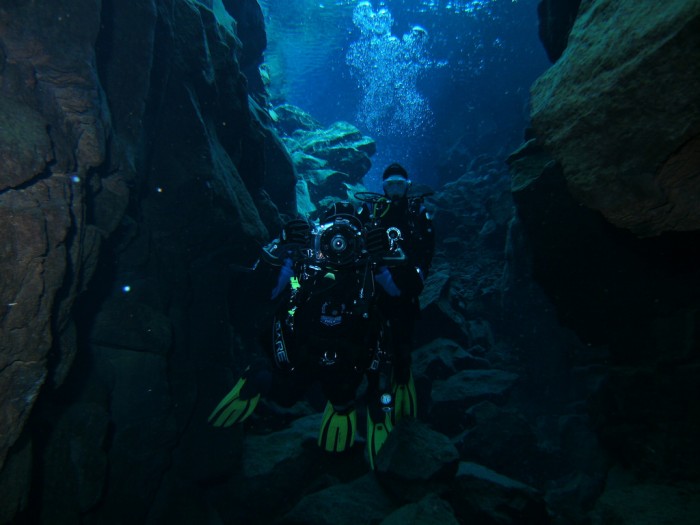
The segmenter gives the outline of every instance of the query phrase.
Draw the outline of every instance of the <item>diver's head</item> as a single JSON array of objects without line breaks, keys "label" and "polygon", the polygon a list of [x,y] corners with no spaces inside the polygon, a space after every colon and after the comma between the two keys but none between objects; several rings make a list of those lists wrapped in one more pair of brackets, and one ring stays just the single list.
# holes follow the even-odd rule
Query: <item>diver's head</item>
[{"label": "diver's head", "polygon": [[404,167],[397,163],[393,163],[386,168],[383,174],[383,189],[385,194],[390,200],[395,201],[402,199],[406,196],[411,183],[411,182],[408,178],[408,174]]}]

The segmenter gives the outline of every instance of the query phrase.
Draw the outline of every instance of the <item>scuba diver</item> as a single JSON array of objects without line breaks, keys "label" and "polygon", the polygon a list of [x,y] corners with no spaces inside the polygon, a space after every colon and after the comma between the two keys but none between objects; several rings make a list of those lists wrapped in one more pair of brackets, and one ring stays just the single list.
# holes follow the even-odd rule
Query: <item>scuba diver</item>
[{"label": "scuba diver", "polygon": [[[245,421],[253,412],[261,397],[268,394],[272,383],[293,383],[304,386],[318,381],[327,400],[318,437],[318,446],[329,452],[342,452],[353,446],[357,425],[356,393],[363,379],[367,377],[367,448],[370,465],[373,470],[375,457],[399,417],[415,415],[415,391],[410,370],[410,356],[399,356],[395,361],[400,368],[394,369],[393,349],[407,350],[403,334],[392,324],[408,317],[390,310],[395,299],[398,306],[414,299],[408,294],[416,289],[407,288],[394,297],[384,289],[391,286],[393,271],[400,286],[405,285],[400,267],[414,261],[403,249],[401,222],[393,221],[391,227],[384,227],[382,223],[388,216],[393,201],[388,196],[366,193],[356,195],[366,204],[358,208],[347,202],[334,203],[324,210],[317,224],[302,218],[285,223],[280,237],[263,248],[262,259],[268,267],[278,268],[276,282],[269,297],[278,304],[262,347],[269,349],[271,367],[258,364],[247,368],[232,390],[222,399],[208,419],[214,426],[225,427]],[[395,406],[399,407],[401,414],[394,416]],[[394,399],[398,394],[401,404],[395,405]],[[401,339],[395,342],[391,339],[400,335]]]},{"label": "scuba diver", "polygon": [[[384,330],[376,303],[377,291],[374,276],[375,268],[389,260],[401,260],[404,254],[398,245],[392,247],[387,234],[368,245],[365,238],[365,209],[346,202],[338,202],[324,210],[317,224],[302,218],[289,221],[284,226],[280,236],[262,249],[262,268],[275,268],[277,277],[270,294],[270,300],[276,303],[270,324],[271,328],[263,336],[263,348],[268,349],[269,357],[265,363],[255,363],[247,368],[234,387],[212,412],[209,421],[216,426],[226,427],[245,421],[253,412],[261,397],[269,393],[272,385],[286,384],[292,389],[319,382],[327,401],[318,438],[319,447],[329,452],[342,452],[353,446],[357,425],[356,392],[364,377],[368,379],[367,404],[385,403],[380,411],[390,411],[392,406],[390,393],[377,391],[378,385],[389,385],[389,380],[379,380],[379,375],[390,376],[389,361],[385,351]],[[370,455],[370,464],[374,466],[374,456]]]},{"label": "scuba diver", "polygon": [[[430,269],[434,252],[435,241],[432,221],[423,202],[431,193],[414,196],[409,195],[411,183],[404,167],[394,162],[383,171],[383,195],[367,192],[356,194],[357,199],[364,201],[368,244],[385,233],[389,238],[390,246],[401,246],[403,258],[399,261],[387,259],[375,271],[375,280],[379,286],[377,305],[383,324],[388,331],[387,341],[390,346],[386,350],[392,358],[391,390],[394,408],[386,414],[375,412],[370,414],[375,419],[373,428],[381,430],[386,426],[389,432],[402,417],[417,417],[417,399],[411,367],[415,323],[420,314],[419,298]],[[381,447],[384,437],[379,435],[372,439],[368,435],[368,448],[376,443]]]}]

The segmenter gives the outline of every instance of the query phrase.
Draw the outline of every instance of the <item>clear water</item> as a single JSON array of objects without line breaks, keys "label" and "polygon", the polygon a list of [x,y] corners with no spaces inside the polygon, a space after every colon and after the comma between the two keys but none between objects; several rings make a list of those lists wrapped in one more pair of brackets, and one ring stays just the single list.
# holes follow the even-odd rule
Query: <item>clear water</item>
[{"label": "clear water", "polygon": [[393,160],[403,163],[416,181],[434,185],[437,167],[451,147],[466,148],[471,156],[486,155],[502,158],[519,144],[527,123],[529,86],[549,64],[537,34],[536,0],[387,0],[383,1],[331,0],[260,0],[266,19],[269,43],[265,59],[272,73],[272,94],[277,102],[285,101],[300,107],[326,125],[338,120],[350,121],[377,141],[378,150],[365,184],[376,189],[382,168]]}]

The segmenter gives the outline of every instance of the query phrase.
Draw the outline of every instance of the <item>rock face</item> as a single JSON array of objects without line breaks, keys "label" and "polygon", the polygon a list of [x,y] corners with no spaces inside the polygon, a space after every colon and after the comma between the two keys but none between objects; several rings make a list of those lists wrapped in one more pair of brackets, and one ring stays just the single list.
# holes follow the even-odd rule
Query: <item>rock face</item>
[{"label": "rock face", "polygon": [[674,471],[680,478],[696,478],[700,471],[688,444],[699,440],[700,414],[692,405],[697,397],[697,354],[700,272],[697,263],[700,256],[700,232],[675,232],[649,238],[640,238],[610,225],[596,212],[576,203],[566,189],[560,166],[545,154],[534,140],[509,158],[514,174],[514,194],[521,226],[532,252],[532,273],[556,307],[558,319],[592,347],[605,347],[605,352],[599,357],[592,351],[591,362],[607,355],[604,381],[588,404],[602,442],[643,478],[663,477]]},{"label": "rock face", "polygon": [[[691,444],[699,440],[700,415],[696,406],[698,358],[697,353],[700,282],[698,185],[700,120],[698,90],[688,89],[687,78],[697,83],[700,54],[700,2],[676,2],[643,5],[630,2],[584,1],[564,55],[533,87],[533,122],[536,138],[528,142],[508,159],[513,173],[513,196],[518,209],[518,226],[531,253],[532,274],[556,308],[558,319],[589,344],[587,365],[571,371],[580,378],[587,375],[593,393],[586,402],[597,440],[618,468],[607,472],[607,482],[584,466],[600,464],[601,459],[585,460],[590,451],[580,447],[579,472],[569,479],[579,487],[572,493],[566,481],[546,496],[550,506],[580,522],[585,502],[602,494],[592,514],[592,523],[645,521],[652,491],[655,508],[666,509],[650,520],[692,522],[698,486],[675,487],[676,480],[697,480],[700,471]],[[576,418],[560,422],[571,426],[567,440],[580,435]]]},{"label": "rock face", "polygon": [[575,330],[581,339],[591,344],[608,344],[612,341],[637,341],[637,355],[654,353],[649,349],[655,338],[651,335],[654,320],[697,305],[699,273],[692,263],[698,256],[698,232],[670,233],[656,237],[640,239],[628,232],[613,227],[596,212],[576,203],[567,190],[561,168],[534,140],[510,157],[513,174],[513,194],[522,226],[532,250],[532,274],[556,305],[560,321]]},{"label": "rock face", "polygon": [[[0,54],[0,221],[3,233],[0,267],[2,297],[0,334],[0,468],[10,447],[18,437],[39,392],[49,373],[49,350],[56,349],[54,367],[73,360],[76,344],[63,336],[71,330],[69,314],[77,293],[84,288],[94,269],[95,254],[102,237],[112,225],[97,224],[88,216],[87,201],[99,184],[93,174],[105,161],[109,123],[95,67],[94,43],[99,29],[99,10],[72,6],[68,2],[56,2],[40,14],[30,5],[24,4],[0,10],[0,36],[3,50]],[[104,194],[109,194],[117,215],[125,209],[126,201],[125,175],[105,173]],[[32,39],[26,36],[33,26]]]},{"label": "rock face", "polygon": [[[232,263],[247,266],[271,230],[279,228],[279,211],[295,211],[295,172],[287,153],[260,116],[241,67],[256,72],[266,37],[257,1],[234,2],[242,33],[221,1],[147,0],[136,2],[58,0],[47,4],[9,2],[0,7],[0,225],[3,231],[0,276],[0,486],[14,486],[0,496],[3,523],[27,506],[31,472],[37,473],[43,500],[33,501],[30,520],[73,524],[91,511],[98,522],[102,513],[117,521],[141,522],[164,482],[177,443],[184,452],[179,461],[188,465],[187,423],[195,409],[200,379],[207,385],[217,376],[224,381],[220,364],[232,362],[227,305]],[[32,410],[38,397],[43,401],[41,410]],[[195,373],[192,364],[195,354],[200,365]],[[38,453],[32,466],[32,442]],[[23,433],[30,414],[34,422]],[[264,91],[254,95],[264,102]]]},{"label": "rock face", "polygon": [[275,125],[290,153],[299,178],[297,186],[297,199],[299,211],[306,214],[316,212],[316,203],[323,205],[339,199],[352,201],[354,191],[366,191],[361,181],[371,167],[370,157],[376,153],[376,144],[372,138],[363,135],[354,125],[347,122],[336,122],[326,128],[299,108],[285,104],[274,109]]},{"label": "rock face", "polygon": [[680,0],[642,4],[633,1],[591,0],[582,3],[564,54],[532,87],[532,119],[536,134],[563,167],[569,189],[579,202],[600,212],[612,223],[642,236],[656,235],[666,231],[688,231],[700,228],[700,208],[697,204],[700,193],[700,91],[688,87],[700,84],[700,2]]}]

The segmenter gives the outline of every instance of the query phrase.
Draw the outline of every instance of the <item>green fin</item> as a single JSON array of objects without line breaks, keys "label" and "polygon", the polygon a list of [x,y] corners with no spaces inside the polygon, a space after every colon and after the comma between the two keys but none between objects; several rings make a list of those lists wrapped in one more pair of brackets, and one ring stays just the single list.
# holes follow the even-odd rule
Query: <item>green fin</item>
[{"label": "green fin", "polygon": [[346,411],[337,411],[329,400],[326,405],[318,438],[318,446],[328,452],[342,452],[353,446],[355,438],[356,420],[356,411],[354,407]]},{"label": "green fin", "polygon": [[251,398],[245,400],[241,396],[241,391],[246,383],[247,377],[241,377],[233,388],[221,401],[209,416],[208,421],[216,427],[228,427],[244,421],[252,414],[258,403],[261,395],[257,394]]},{"label": "green fin", "polygon": [[408,384],[394,384],[393,388],[394,392],[394,409],[391,418],[394,425],[404,417],[409,417],[413,418],[417,417],[417,399],[414,381],[412,373],[409,376]]},{"label": "green fin", "polygon": [[382,412],[377,421],[373,420],[372,413],[368,408],[367,427],[367,450],[371,469],[375,470],[375,459],[377,454],[385,442],[393,427],[390,416]]}]

